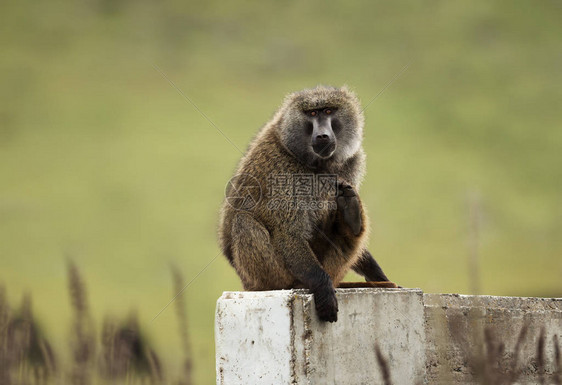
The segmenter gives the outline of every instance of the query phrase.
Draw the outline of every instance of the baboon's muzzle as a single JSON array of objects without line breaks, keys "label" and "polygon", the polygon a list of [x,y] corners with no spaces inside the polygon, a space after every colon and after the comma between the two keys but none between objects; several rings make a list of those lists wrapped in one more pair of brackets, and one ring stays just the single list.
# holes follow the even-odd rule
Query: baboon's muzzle
[{"label": "baboon's muzzle", "polygon": [[331,156],[335,150],[336,146],[335,140],[331,138],[326,135],[313,139],[312,146],[314,152],[319,156],[323,158],[326,158]]},{"label": "baboon's muzzle", "polygon": [[319,156],[323,158],[327,158],[331,156],[335,150],[336,146],[336,142],[334,134],[331,125],[331,120],[330,118],[320,121],[315,119],[313,122],[312,143],[312,147],[315,153]]}]

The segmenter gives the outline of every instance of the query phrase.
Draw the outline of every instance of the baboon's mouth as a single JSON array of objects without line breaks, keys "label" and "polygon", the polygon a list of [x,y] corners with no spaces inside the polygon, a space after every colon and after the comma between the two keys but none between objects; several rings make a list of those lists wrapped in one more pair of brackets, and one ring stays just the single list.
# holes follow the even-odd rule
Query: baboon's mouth
[{"label": "baboon's mouth", "polygon": [[331,157],[335,151],[336,147],[336,143],[334,142],[333,142],[326,143],[319,143],[312,145],[312,146],[314,153],[320,157],[325,159]]}]

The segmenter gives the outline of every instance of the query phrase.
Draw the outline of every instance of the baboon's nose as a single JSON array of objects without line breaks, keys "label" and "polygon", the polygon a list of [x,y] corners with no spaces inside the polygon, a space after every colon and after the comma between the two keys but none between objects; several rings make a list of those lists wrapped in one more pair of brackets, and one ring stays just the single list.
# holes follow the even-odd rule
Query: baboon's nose
[{"label": "baboon's nose", "polygon": [[320,134],[322,135],[317,135],[313,141],[313,146],[320,146],[322,147],[328,145],[332,140],[330,136],[326,134]]},{"label": "baboon's nose", "polygon": [[317,135],[313,141],[312,145],[314,152],[322,157],[327,157],[331,155],[335,149],[335,143],[329,135],[323,134],[321,135]]}]

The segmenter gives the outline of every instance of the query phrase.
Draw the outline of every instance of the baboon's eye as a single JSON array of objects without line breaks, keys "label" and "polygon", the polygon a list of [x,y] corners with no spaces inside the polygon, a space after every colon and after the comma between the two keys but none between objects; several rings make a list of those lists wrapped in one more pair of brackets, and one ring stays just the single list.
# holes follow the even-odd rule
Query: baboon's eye
[{"label": "baboon's eye", "polygon": [[309,114],[311,116],[316,116],[317,114],[317,112],[315,111],[310,111]]},{"label": "baboon's eye", "polygon": [[329,115],[330,114],[332,113],[332,110],[328,108],[329,109],[325,109],[324,112],[324,113]]}]

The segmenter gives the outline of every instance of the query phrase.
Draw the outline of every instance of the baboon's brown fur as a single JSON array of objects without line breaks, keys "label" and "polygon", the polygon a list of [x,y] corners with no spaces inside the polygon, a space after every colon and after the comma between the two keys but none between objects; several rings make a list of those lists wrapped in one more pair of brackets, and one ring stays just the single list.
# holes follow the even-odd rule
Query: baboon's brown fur
[{"label": "baboon's brown fur", "polygon": [[[245,290],[262,290],[300,288],[309,288],[315,295],[316,306],[322,319],[334,321],[337,313],[337,303],[332,288],[338,285],[351,267],[371,281],[388,281],[366,248],[368,229],[367,217],[356,192],[365,170],[365,155],[361,145],[364,118],[357,97],[346,88],[319,87],[289,94],[278,111],[253,140],[238,166],[235,179],[227,188],[227,199],[222,207],[219,234],[221,248],[241,279]],[[294,202],[308,203],[329,202],[338,204],[336,210],[325,205],[321,209],[303,210],[293,207],[282,209],[271,209],[271,177],[279,174],[290,175],[312,175],[328,174],[337,176],[338,197],[322,194],[302,197],[290,196]],[[327,159],[317,155],[310,145],[311,120],[315,110],[329,114],[327,122],[336,142],[335,151]],[[238,194],[246,196],[245,204],[236,205],[228,198]],[[348,215],[353,219],[346,219],[343,215]]]}]

